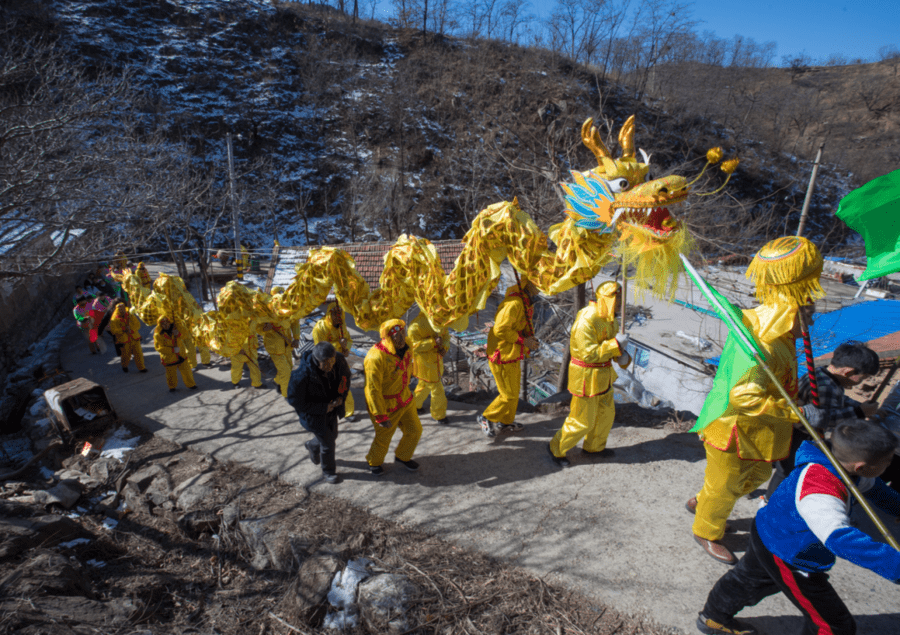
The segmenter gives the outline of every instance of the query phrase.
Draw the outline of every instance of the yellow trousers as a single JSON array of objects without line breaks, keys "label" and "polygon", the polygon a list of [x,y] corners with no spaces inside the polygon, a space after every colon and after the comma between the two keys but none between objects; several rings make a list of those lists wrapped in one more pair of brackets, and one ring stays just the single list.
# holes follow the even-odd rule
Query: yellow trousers
[{"label": "yellow trousers", "polygon": [[764,461],[747,461],[740,459],[736,451],[722,451],[706,444],[707,463],[703,488],[697,495],[697,505],[693,531],[697,536],[709,540],[720,540],[725,532],[725,524],[737,500],[753,491],[769,479],[773,468],[772,464]]},{"label": "yellow trousers", "polygon": [[499,394],[491,403],[483,413],[484,417],[490,421],[511,425],[514,421],[518,403],[521,381],[521,370],[518,362],[505,364],[488,363],[496,382]]},{"label": "yellow trousers", "polygon": [[433,419],[438,420],[446,417],[447,405],[447,401],[442,381],[433,382],[429,382],[419,379],[414,394],[414,398],[416,409],[421,408],[425,400],[430,393],[431,397],[430,408],[430,413]]},{"label": "yellow trousers", "polygon": [[211,350],[207,347],[197,347],[200,354],[200,358],[202,363],[207,365],[211,363]]},{"label": "yellow trousers", "polygon": [[187,388],[191,388],[196,385],[190,364],[188,360],[184,360],[180,364],[165,367],[166,382],[169,389],[173,389],[177,387],[178,383],[178,374],[180,373],[182,380]]},{"label": "yellow trousers", "polygon": [[563,425],[550,442],[550,446],[554,455],[561,458],[584,437],[583,449],[588,452],[599,452],[605,449],[608,436],[613,424],[615,413],[615,405],[612,388],[605,393],[591,397],[572,396],[570,412]]},{"label": "yellow trousers", "polygon": [[369,466],[379,466],[383,463],[388,451],[393,436],[398,427],[402,432],[402,436],[395,450],[395,456],[402,461],[407,461],[411,460],[422,433],[422,427],[413,403],[411,401],[408,405],[391,414],[389,418],[390,427],[383,427],[376,423],[370,412],[375,432],[375,437],[366,458]]},{"label": "yellow trousers", "polygon": [[258,364],[256,360],[248,356],[242,352],[230,358],[231,362],[231,380],[232,384],[236,385],[240,382],[243,372],[243,367],[246,363],[248,367],[252,386],[262,386],[262,381],[261,372]]},{"label": "yellow trousers", "polygon": [[121,346],[121,363],[123,368],[127,368],[133,356],[138,371],[139,370],[145,370],[145,365],[144,358],[140,341],[132,341]]},{"label": "yellow trousers", "polygon": [[355,409],[355,404],[352,392],[348,389],[344,404],[345,406],[345,417],[349,417],[354,413]]},{"label": "yellow trousers", "polygon": [[292,368],[287,353],[270,354],[271,359],[276,368],[277,372],[274,381],[281,389],[281,393],[283,397],[287,398],[287,390]]}]

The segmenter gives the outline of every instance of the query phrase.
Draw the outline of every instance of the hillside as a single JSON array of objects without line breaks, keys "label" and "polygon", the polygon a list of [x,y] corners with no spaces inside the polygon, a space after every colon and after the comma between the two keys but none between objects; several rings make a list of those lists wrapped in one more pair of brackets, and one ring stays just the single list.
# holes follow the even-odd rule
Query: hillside
[{"label": "hillside", "polygon": [[[596,159],[580,144],[579,125],[589,116],[598,121],[612,148],[623,120],[637,114],[636,144],[652,155],[655,173],[698,174],[706,148],[718,144],[743,161],[737,176],[723,194],[690,202],[682,212],[705,254],[747,253],[774,236],[795,231],[811,165],[783,143],[775,148],[709,113],[635,101],[628,90],[549,52],[489,41],[463,41],[392,28],[376,22],[353,21],[333,9],[305,4],[214,0],[145,2],[141,0],[59,1],[33,2],[27,16],[12,15],[32,33],[55,38],[71,63],[95,73],[127,73],[142,96],[134,103],[143,127],[189,149],[193,166],[212,180],[202,207],[171,219],[174,242],[188,249],[185,223],[208,236],[208,246],[226,246],[231,240],[228,222],[220,220],[228,207],[226,133],[234,134],[238,200],[244,240],[253,248],[267,250],[275,239],[290,244],[394,239],[406,231],[434,239],[461,237],[473,216],[489,203],[516,198],[544,230],[563,216],[557,183],[568,179],[568,170],[593,168]],[[842,250],[847,244],[847,229],[832,216],[838,201],[856,182],[847,171],[829,162],[821,173],[807,232],[828,253]],[[696,186],[709,192],[722,181],[717,173]],[[146,245],[158,248],[163,238],[156,234]],[[164,198],[153,205],[168,208]]]}]

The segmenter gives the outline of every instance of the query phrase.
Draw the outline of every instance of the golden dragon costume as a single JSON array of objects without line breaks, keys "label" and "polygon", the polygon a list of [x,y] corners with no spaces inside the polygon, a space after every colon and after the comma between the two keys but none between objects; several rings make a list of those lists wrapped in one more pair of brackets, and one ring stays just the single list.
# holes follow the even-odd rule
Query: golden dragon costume
[{"label": "golden dragon costume", "polygon": [[[593,278],[605,264],[618,255],[635,268],[637,285],[663,297],[674,294],[680,269],[678,255],[691,249],[692,241],[683,224],[669,210],[689,198],[691,184],[684,177],[672,175],[649,180],[649,157],[641,150],[643,162],[635,157],[633,115],[623,124],[618,137],[622,155],[614,159],[589,118],[581,128],[582,141],[597,157],[598,167],[582,172],[572,172],[573,182],[564,184],[567,219],[544,234],[515,200],[496,203],[479,212],[462,241],[464,245],[452,271],[445,275],[436,251],[428,239],[402,235],[387,253],[379,287],[373,292],[355,269],[354,261],[347,253],[335,248],[310,249],[307,262],[297,265],[295,278],[282,294],[274,296],[248,289],[234,280],[218,293],[218,310],[200,314],[181,283],[143,285],[138,277],[125,272],[123,280],[142,320],[153,325],[159,314],[171,312],[176,320],[191,317],[193,336],[223,356],[234,356],[261,322],[289,319],[298,321],[324,302],[332,287],[341,307],[350,312],[359,327],[376,331],[384,321],[399,317],[416,302],[435,328],[464,328],[469,315],[484,308],[487,298],[499,282],[501,262],[506,259],[545,294],[555,295]],[[707,166],[720,162],[722,151],[716,148],[707,152]],[[736,159],[721,165],[729,177],[738,164]],[[547,248],[551,240],[556,250]]]}]

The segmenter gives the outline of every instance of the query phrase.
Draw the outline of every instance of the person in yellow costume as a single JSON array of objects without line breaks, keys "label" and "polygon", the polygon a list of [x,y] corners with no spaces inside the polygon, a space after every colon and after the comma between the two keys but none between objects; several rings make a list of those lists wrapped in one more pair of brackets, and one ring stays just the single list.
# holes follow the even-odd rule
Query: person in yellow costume
[{"label": "person in yellow costume", "polygon": [[[353,341],[346,327],[343,312],[336,302],[328,303],[325,316],[316,322],[312,330],[313,343],[317,344],[323,341],[329,342],[345,357],[349,354]],[[353,422],[356,418],[354,414],[355,404],[352,393],[348,391],[344,404],[345,410],[345,420]]]},{"label": "person in yellow costume", "polygon": [[489,367],[495,379],[499,395],[477,419],[487,437],[494,437],[498,431],[520,431],[524,426],[514,421],[518,403],[521,381],[520,362],[540,346],[534,335],[533,322],[533,302],[538,289],[524,277],[519,284],[511,286],[496,311],[494,324],[488,335],[487,352]]},{"label": "person in yellow costume", "polygon": [[[295,355],[295,349],[299,346],[300,332],[300,324],[299,320],[290,321],[291,346],[289,351],[292,361]],[[280,286],[274,286],[271,291],[273,297],[284,293],[284,288]]]},{"label": "person in yellow costume", "polygon": [[568,467],[570,463],[565,455],[584,437],[583,452],[599,456],[613,456],[614,451],[605,447],[614,420],[615,412],[613,384],[617,376],[612,366],[613,360],[625,369],[632,359],[623,347],[628,337],[618,333],[617,315],[622,303],[621,287],[617,282],[609,281],[600,285],[596,292],[596,299],[578,312],[571,330],[570,341],[571,358],[568,369],[568,389],[572,396],[570,412],[563,425],[547,446],[552,459],[559,467]]},{"label": "person in yellow costume", "polygon": [[443,358],[447,351],[447,344],[449,340],[449,330],[445,327],[438,332],[431,327],[425,313],[421,312],[409,325],[408,334],[412,349],[414,364],[414,376],[419,380],[414,395],[417,413],[422,414],[422,407],[426,398],[431,394],[430,414],[438,424],[448,424],[449,420],[446,415],[447,401],[442,381],[444,371]]},{"label": "person in yellow costume", "polygon": [[231,382],[236,389],[239,385],[243,374],[243,368],[245,364],[247,365],[251,381],[251,387],[261,389],[266,387],[262,380],[261,372],[258,361],[258,341],[254,323],[251,327],[251,333],[246,342],[240,349],[238,353],[230,357],[231,365]]},{"label": "person in yellow costume", "polygon": [[266,322],[262,324],[263,344],[277,370],[274,382],[280,387],[282,396],[287,397],[287,392],[292,366],[289,352],[292,348],[292,341],[289,320],[280,320],[276,322]]},{"label": "person in yellow costume", "polygon": [[[726,522],[738,498],[750,493],[770,478],[774,463],[789,455],[793,427],[799,421],[782,395],[758,366],[745,373],[730,390],[727,410],[700,432],[707,458],[704,483],[700,492],[686,502],[686,508],[696,516],[693,525],[694,540],[715,560],[732,565],[738,561],[729,548],[720,542],[726,532]],[[785,237],[768,242],[755,256],[747,272],[757,285],[756,296],[763,303],[756,308],[743,310],[743,322],[755,337],[768,365],[792,399],[796,398],[798,387],[796,352],[796,340],[802,336],[801,319],[811,320],[815,300],[824,296],[819,280],[824,260],[815,245],[803,237]],[[803,407],[804,413],[811,422],[821,419],[821,410],[811,405]]]},{"label": "person in yellow costume", "polygon": [[366,381],[365,394],[368,411],[375,429],[375,437],[366,458],[372,475],[381,476],[384,471],[382,466],[392,438],[398,427],[403,431],[395,452],[395,460],[411,471],[417,471],[419,466],[412,458],[422,433],[422,428],[409,387],[412,368],[412,357],[406,335],[405,321],[398,319],[384,321],[380,328],[381,339],[367,352],[364,362]]},{"label": "person in yellow costume", "polygon": [[180,372],[183,383],[190,389],[197,388],[189,362],[182,354],[184,350],[183,336],[169,317],[162,315],[158,319],[154,332],[154,346],[160,356],[161,363],[165,367],[166,381],[170,392],[175,392],[178,384],[178,376]]},{"label": "person in yellow costume", "polygon": [[141,345],[140,324],[138,318],[129,312],[127,306],[121,301],[115,308],[109,323],[109,329],[120,349],[120,356],[123,372],[128,372],[128,367],[133,356],[137,369],[142,373],[147,372]]}]

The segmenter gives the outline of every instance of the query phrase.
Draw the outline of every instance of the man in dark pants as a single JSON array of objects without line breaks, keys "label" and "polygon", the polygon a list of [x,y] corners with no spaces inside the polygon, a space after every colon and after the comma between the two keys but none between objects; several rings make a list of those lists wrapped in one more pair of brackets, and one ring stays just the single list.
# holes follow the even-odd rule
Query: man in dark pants
[{"label": "man in dark pants", "polygon": [[321,342],[300,355],[298,367],[291,372],[287,392],[287,400],[297,411],[301,425],[316,436],[304,444],[313,463],[322,466],[324,478],[328,483],[336,483],[340,481],[336,473],[335,452],[338,433],[338,419],[344,416],[344,404],[350,386],[350,369],[345,359],[329,342]]}]

